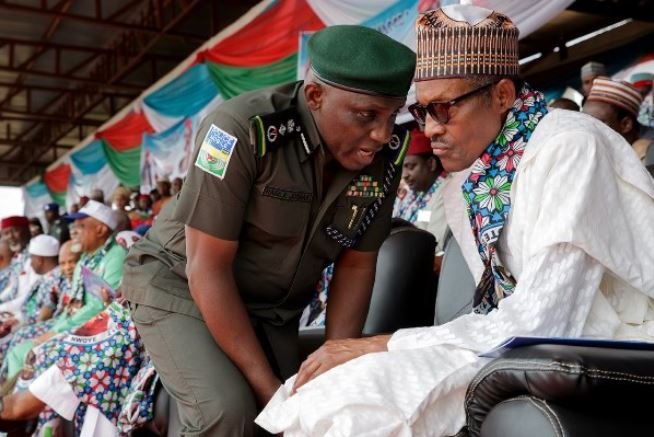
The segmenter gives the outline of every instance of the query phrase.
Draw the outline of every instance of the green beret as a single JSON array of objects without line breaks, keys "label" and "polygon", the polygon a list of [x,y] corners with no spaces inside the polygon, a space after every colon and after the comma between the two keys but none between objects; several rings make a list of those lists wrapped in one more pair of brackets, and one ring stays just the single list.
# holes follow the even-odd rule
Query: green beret
[{"label": "green beret", "polygon": [[361,93],[397,97],[406,97],[414,75],[416,56],[414,52],[406,46],[379,32],[370,28],[354,25],[334,25],[326,28],[314,34],[308,42],[308,52],[312,68],[319,79],[336,86]]}]

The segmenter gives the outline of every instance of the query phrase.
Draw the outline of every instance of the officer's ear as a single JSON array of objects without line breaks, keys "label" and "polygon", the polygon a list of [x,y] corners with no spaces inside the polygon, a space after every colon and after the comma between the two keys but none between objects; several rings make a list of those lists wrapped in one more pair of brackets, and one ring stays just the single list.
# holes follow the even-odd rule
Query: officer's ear
[{"label": "officer's ear", "polygon": [[318,110],[322,106],[325,93],[325,88],[321,84],[314,82],[306,82],[304,88],[304,93],[306,102],[310,110],[314,111]]}]

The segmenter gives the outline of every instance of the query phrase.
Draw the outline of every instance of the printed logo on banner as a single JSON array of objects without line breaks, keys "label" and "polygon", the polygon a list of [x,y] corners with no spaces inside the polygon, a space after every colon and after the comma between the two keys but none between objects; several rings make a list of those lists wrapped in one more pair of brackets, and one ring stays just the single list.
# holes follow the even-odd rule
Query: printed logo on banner
[{"label": "printed logo on banner", "polygon": [[212,124],[203,141],[196,160],[195,165],[206,172],[219,178],[223,179],[226,173],[228,165],[238,139],[213,124]]}]

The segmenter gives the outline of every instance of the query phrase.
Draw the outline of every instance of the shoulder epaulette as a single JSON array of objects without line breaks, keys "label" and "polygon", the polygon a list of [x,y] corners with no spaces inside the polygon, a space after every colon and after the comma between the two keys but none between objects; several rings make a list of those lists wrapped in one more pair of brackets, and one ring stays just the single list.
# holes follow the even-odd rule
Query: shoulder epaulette
[{"label": "shoulder epaulette", "polygon": [[253,148],[253,152],[260,158],[264,156],[268,152],[273,151],[286,144],[292,139],[300,135],[302,128],[299,115],[296,108],[292,107],[281,111],[265,115],[257,115],[250,118],[250,142]]},{"label": "shoulder epaulette", "polygon": [[392,163],[396,166],[401,166],[409,146],[411,137],[410,131],[398,125],[395,125],[390,141],[386,144],[385,148]]}]

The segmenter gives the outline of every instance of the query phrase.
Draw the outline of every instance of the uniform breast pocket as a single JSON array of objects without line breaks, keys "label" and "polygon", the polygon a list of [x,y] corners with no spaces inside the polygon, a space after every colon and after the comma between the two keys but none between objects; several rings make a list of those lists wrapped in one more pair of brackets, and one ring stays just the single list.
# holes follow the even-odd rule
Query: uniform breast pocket
[{"label": "uniform breast pocket", "polygon": [[287,199],[280,197],[284,195],[280,192],[274,193],[266,192],[262,193],[257,193],[257,197],[250,205],[248,220],[254,225],[264,231],[268,235],[282,239],[298,239],[303,238],[307,229],[311,209],[310,194],[285,190],[291,193],[286,195],[296,197]]}]

